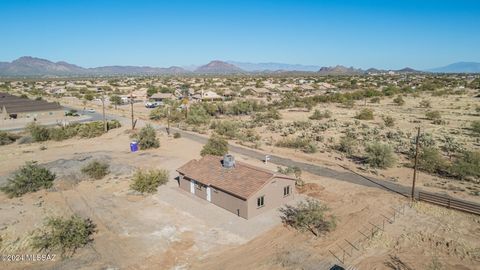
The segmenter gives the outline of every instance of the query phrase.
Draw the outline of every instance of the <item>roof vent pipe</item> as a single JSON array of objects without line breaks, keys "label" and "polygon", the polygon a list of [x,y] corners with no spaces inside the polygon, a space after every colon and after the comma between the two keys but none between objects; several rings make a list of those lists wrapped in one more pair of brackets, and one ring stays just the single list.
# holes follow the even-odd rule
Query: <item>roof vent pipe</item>
[{"label": "roof vent pipe", "polygon": [[235,159],[233,155],[229,154],[225,154],[223,158],[223,160],[222,164],[224,168],[234,168],[235,166]]}]

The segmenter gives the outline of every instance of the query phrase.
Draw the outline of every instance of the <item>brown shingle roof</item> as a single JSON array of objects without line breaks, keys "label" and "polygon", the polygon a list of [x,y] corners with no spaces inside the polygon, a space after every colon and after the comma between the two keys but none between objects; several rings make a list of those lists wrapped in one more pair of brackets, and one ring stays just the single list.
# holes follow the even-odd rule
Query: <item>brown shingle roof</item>
[{"label": "brown shingle roof", "polygon": [[6,111],[10,114],[15,113],[30,112],[43,111],[60,110],[63,108],[57,103],[52,103],[42,100],[32,100],[27,98],[23,98],[5,93],[0,93],[0,108],[5,107]]},{"label": "brown shingle roof", "polygon": [[206,185],[218,188],[244,199],[247,199],[274,178],[284,178],[294,180],[296,179],[293,178],[241,162],[237,161],[234,168],[224,168],[222,165],[222,157],[212,156],[206,156],[199,160],[192,160],[177,169],[177,172]]}]

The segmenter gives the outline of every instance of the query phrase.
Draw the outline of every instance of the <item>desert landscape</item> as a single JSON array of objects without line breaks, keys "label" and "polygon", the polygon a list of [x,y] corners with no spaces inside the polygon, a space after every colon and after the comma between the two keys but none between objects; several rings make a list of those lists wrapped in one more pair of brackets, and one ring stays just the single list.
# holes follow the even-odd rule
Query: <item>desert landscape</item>
[{"label": "desert landscape", "polygon": [[[279,77],[253,76],[138,77],[103,80],[7,80],[1,83],[1,91],[59,103],[77,117],[101,119],[103,98],[107,117],[117,122],[105,134],[100,120],[98,133],[93,125],[84,130],[88,123],[72,123],[62,127],[31,125],[25,130],[3,132],[0,150],[0,184],[6,185],[20,168],[32,160],[56,175],[51,187],[11,197],[7,192],[0,194],[0,250],[2,254],[37,254],[32,244],[48,217],[66,217],[74,215],[89,219],[96,226],[91,240],[68,257],[50,250],[57,257],[50,261],[1,262],[6,269],[328,269],[336,264],[351,269],[480,269],[480,216],[419,201],[412,202],[410,195],[417,127],[421,127],[419,170],[416,182],[417,191],[426,191],[476,203],[480,202],[479,153],[479,77],[475,75],[432,75],[417,73],[296,76]],[[229,151],[240,161],[297,178],[296,195],[290,206],[313,199],[326,206],[325,216],[334,219],[335,226],[317,236],[286,224],[278,208],[249,219],[244,219],[178,188],[176,169],[193,159],[199,159],[208,142],[215,140],[229,142]],[[132,184],[138,173],[161,169],[166,175],[165,183],[155,186],[153,192],[138,192]],[[100,177],[91,176],[84,168],[93,161],[104,162],[109,169]],[[142,141],[149,128],[154,141],[139,151],[131,152],[130,143],[134,140]],[[146,108],[145,104],[157,93],[172,93],[171,98],[162,100],[156,108]],[[207,91],[215,93],[219,98],[204,97]],[[270,155],[271,160],[264,162],[265,155]]]}]

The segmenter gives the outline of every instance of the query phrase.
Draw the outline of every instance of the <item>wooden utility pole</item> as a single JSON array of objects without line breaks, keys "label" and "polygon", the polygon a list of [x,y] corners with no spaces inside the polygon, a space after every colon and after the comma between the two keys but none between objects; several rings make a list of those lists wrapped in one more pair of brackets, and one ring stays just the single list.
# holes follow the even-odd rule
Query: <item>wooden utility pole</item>
[{"label": "wooden utility pole", "polygon": [[104,92],[102,92],[102,103],[103,119],[104,127],[104,131],[107,132],[108,130],[106,119],[105,110],[105,99]]},{"label": "wooden utility pole", "polygon": [[417,175],[418,161],[419,144],[420,130],[420,126],[419,128],[418,126],[417,131],[416,143],[415,152],[414,170],[413,177],[412,190],[411,194],[412,200],[413,202],[415,199],[415,184]]},{"label": "wooden utility pole", "polygon": [[130,93],[130,97],[131,111],[131,118],[132,130],[136,129],[135,128],[134,114],[133,105],[133,98],[132,93]]},{"label": "wooden utility pole", "polygon": [[168,112],[167,119],[167,135],[170,135],[170,119],[171,109],[169,105],[167,108],[167,114]]}]

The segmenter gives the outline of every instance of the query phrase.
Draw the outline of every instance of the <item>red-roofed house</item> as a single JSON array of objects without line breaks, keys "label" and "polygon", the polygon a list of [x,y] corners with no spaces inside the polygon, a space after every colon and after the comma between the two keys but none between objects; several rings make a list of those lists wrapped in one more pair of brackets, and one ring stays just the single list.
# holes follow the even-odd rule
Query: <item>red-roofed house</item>
[{"label": "red-roofed house", "polygon": [[293,199],[295,195],[295,178],[285,175],[277,173],[241,162],[236,162],[231,154],[223,157],[209,156],[204,157],[199,160],[192,160],[185,164],[176,171],[179,173],[179,185],[182,189],[219,206],[243,218],[248,219],[271,209],[279,207]]}]

